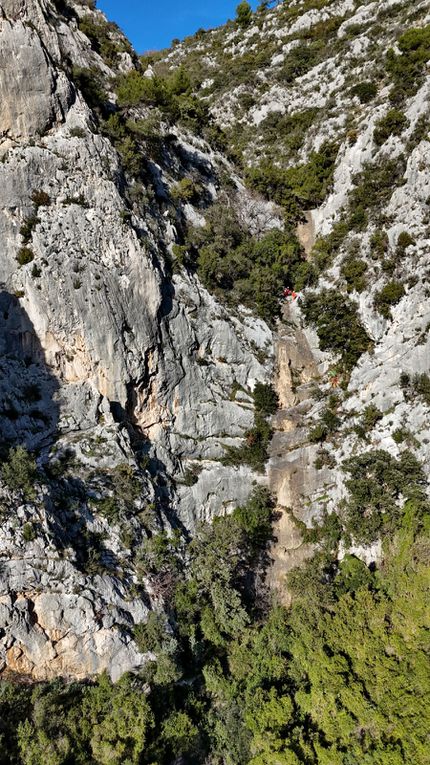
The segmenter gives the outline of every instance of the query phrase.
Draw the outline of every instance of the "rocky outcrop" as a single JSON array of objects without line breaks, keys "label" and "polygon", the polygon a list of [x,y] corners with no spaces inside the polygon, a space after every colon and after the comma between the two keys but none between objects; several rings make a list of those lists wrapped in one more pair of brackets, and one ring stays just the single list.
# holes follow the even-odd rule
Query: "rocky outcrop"
[{"label": "rocky outcrop", "polygon": [[[103,16],[74,0],[65,7],[50,0],[0,0],[0,267],[0,429],[3,459],[9,447],[22,444],[37,454],[37,465],[22,466],[21,485],[0,481],[0,672],[41,680],[61,675],[79,678],[107,670],[114,679],[150,659],[139,651],[133,635],[152,607],[163,608],[163,588],[147,561],[153,535],[178,528],[191,535],[197,523],[227,512],[247,499],[254,481],[268,482],[277,499],[276,541],[269,581],[286,603],[285,573],[311,555],[314,547],[303,543],[301,530],[340,510],[346,491],[342,462],[346,457],[380,447],[396,457],[406,446],[392,436],[399,427],[413,434],[413,451],[428,474],[430,421],[428,405],[419,395],[406,400],[399,383],[400,372],[424,373],[429,371],[428,251],[429,143],[424,123],[428,110],[429,77],[405,103],[404,132],[389,136],[381,148],[374,143],[375,125],[386,112],[388,86],[378,84],[374,101],[361,103],[351,84],[375,77],[369,55],[377,37],[381,57],[394,42],[408,9],[401,3],[362,4],[353,0],[302,10],[299,4],[280,4],[245,30],[233,24],[179,45],[166,55],[162,67],[199,60],[200,95],[218,126],[244,142],[243,164],[254,164],[264,155],[275,165],[302,166],[330,139],[338,151],[332,178],[324,181],[325,200],[319,207],[305,183],[310,202],[296,231],[308,259],[314,258],[314,245],[348,217],[351,195],[369,161],[379,173],[392,161],[405,171],[362,224],[329,249],[325,269],[314,289],[334,288],[354,299],[372,345],[337,389],[339,428],[324,444],[326,464],[318,462],[320,447],[308,438],[333,390],[337,356],[320,351],[316,334],[304,322],[299,300],[287,303],[276,333],[241,306],[223,305],[174,259],[174,248],[187,226],[204,226],[206,208],[221,197],[221,178],[227,176],[228,198],[243,226],[255,236],[284,225],[278,208],[248,190],[226,157],[183,126],[160,127],[157,156],[138,156],[146,168],[139,183],[127,174],[106,121],[115,107],[110,78],[133,67],[133,55],[117,30],[107,29],[117,58],[103,60],[79,26],[84,15],[99,23]],[[225,446],[240,446],[254,418],[252,391],[256,381],[269,381],[274,373],[281,408],[273,420],[274,433],[266,475],[224,464]],[[376,310],[374,301],[393,270],[405,293],[384,317]],[[296,77],[289,66],[293,50],[323,36],[316,61]],[[203,203],[173,204],[171,191],[178,177],[197,180]],[[342,264],[353,255],[365,262],[366,283],[360,293],[345,280]],[[370,563],[383,554],[380,542],[368,547],[353,542],[338,549],[339,558],[349,552]],[[82,88],[82,72],[107,89],[105,114]],[[356,428],[369,403],[381,412],[363,441]],[[131,113],[136,126],[151,118],[151,107],[136,106]],[[251,58],[255,45],[271,54],[258,72]],[[378,263],[373,240],[382,231],[383,253]],[[252,66],[252,81],[243,82],[244,55]],[[426,21],[425,1],[416,7],[417,24]],[[226,60],[231,81],[215,76]],[[277,134],[275,115],[284,115],[289,121]],[[34,492],[25,485],[26,470],[33,474]],[[401,232],[410,234],[401,252],[397,248]],[[383,13],[383,33],[371,29]]]},{"label": "rocky outcrop", "polygon": [[[253,419],[252,388],[256,380],[266,379],[270,369],[257,360],[256,351],[272,357],[272,336],[268,327],[242,311],[232,315],[207,293],[195,277],[169,276],[164,260],[175,237],[175,215],[163,204],[126,216],[125,182],[119,159],[109,140],[96,132],[92,112],[72,82],[65,61],[111,73],[78,28],[77,19],[85,10],[76,3],[67,21],[50,2],[35,0],[30,3],[0,2],[0,94],[3,107],[0,122],[0,224],[3,324],[0,331],[2,439],[44,449],[41,462],[72,451],[75,461],[75,480],[86,480],[90,469],[111,471],[124,463],[139,471],[135,444],[144,460],[140,505],[150,504],[156,495],[167,513],[157,523],[168,530],[174,522],[191,531],[197,521],[228,510],[248,497],[256,476],[249,468],[236,469],[221,464],[225,444],[238,445]],[[49,487],[36,504],[19,510],[20,496],[10,496],[3,501],[1,589],[1,653],[3,670],[45,680],[60,674],[79,678],[107,669],[114,678],[145,661],[132,640],[133,626],[145,620],[151,597],[151,583],[139,582],[143,594],[133,595],[139,580],[118,528],[114,528],[84,502],[75,507],[86,534],[102,534],[107,574],[99,576],[84,571],[73,550],[73,535],[52,505]],[[208,148],[191,147],[186,136],[178,136],[189,156],[212,167],[215,160]],[[30,523],[36,541],[26,541],[24,529]],[[193,470],[193,484],[182,478]],[[241,397],[234,391],[249,391]]]}]

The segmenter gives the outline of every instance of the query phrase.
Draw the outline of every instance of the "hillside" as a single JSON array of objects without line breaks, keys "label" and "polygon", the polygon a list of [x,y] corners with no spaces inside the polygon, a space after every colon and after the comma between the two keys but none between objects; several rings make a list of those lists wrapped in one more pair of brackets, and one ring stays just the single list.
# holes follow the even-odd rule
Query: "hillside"
[{"label": "hillside", "polygon": [[174,765],[398,765],[428,762],[430,681],[429,673],[430,279],[430,10],[428,2],[302,0],[260,5],[255,14],[242,2],[233,22],[173,43],[171,49],[138,57],[121,32],[88,0],[0,0],[0,231],[1,235],[0,422],[0,763],[31,765]]}]

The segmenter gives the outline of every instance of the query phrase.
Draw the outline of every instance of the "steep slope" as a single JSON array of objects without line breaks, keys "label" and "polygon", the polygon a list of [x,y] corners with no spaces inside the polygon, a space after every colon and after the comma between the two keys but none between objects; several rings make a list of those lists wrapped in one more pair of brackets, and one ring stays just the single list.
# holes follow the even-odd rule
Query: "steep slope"
[{"label": "steep slope", "polygon": [[[245,23],[195,35],[162,54],[138,59],[121,33],[87,2],[1,2],[0,39],[1,132],[2,334],[2,432],[4,443],[2,538],[2,653],[4,670],[43,679],[61,675],[81,678],[107,668],[114,679],[147,661],[132,637],[152,608],[162,609],[171,598],[170,562],[200,521],[225,514],[248,499],[254,481],[268,483],[277,498],[273,567],[267,578],[287,601],[284,575],[322,543],[334,513],[342,526],[331,551],[337,562],[349,551],[371,564],[382,560],[381,538],[392,533],[405,501],[428,478],[429,383],[428,239],[428,62],[430,58],[428,3],[298,2],[261,9]],[[273,374],[280,401],[265,475],[264,466],[271,432],[267,421],[254,406],[254,383],[271,381]],[[27,453],[6,451],[19,443],[36,452],[37,466]],[[300,292],[299,300],[280,300],[284,286]],[[387,487],[385,499],[375,490],[379,480]],[[372,486],[363,498],[360,481]]]},{"label": "steep slope", "polygon": [[[39,679],[63,674],[84,677],[107,667],[114,677],[144,661],[131,640],[133,626],[145,620],[152,588],[138,572],[137,559],[142,542],[157,531],[179,525],[192,530],[198,518],[209,518],[246,499],[256,476],[248,466],[233,469],[220,461],[227,445],[238,446],[253,420],[252,386],[269,374],[257,357],[259,350],[270,359],[273,341],[269,327],[247,315],[232,317],[191,276],[169,274],[169,249],[175,238],[175,209],[167,190],[172,181],[145,155],[139,160],[147,169],[148,203],[143,185],[126,177],[121,159],[107,136],[100,134],[100,114],[93,111],[88,77],[108,83],[114,75],[133,66],[131,49],[121,35],[86,4],[39,2],[1,4],[0,38],[2,115],[1,120],[1,255],[3,316],[2,341],[2,437],[5,448],[19,444],[39,451],[37,488],[26,491],[25,479],[3,488],[2,549],[2,663],[8,671],[29,674]],[[173,168],[181,161],[206,172],[207,183],[215,184],[219,160],[206,145],[181,135],[169,155]],[[89,43],[92,25],[110,29],[114,72]],[[86,102],[76,83],[86,90]]]},{"label": "steep slope", "polygon": [[[427,391],[430,354],[428,292],[429,85],[429,11],[427,2],[330,2],[280,3],[272,10],[263,7],[244,22],[232,22],[224,29],[202,32],[177,44],[153,67],[161,74],[178,63],[185,67],[218,126],[223,130],[226,146],[239,162],[250,186],[280,204],[306,251],[308,268],[287,285],[304,292],[297,304],[289,298],[277,340],[277,384],[282,410],[276,417],[268,482],[278,497],[280,517],[275,526],[274,566],[268,577],[288,601],[283,575],[312,552],[301,524],[318,525],[334,511],[343,519],[347,547],[369,563],[381,558],[380,532],[391,522],[372,506],[372,497],[362,497],[353,523],[348,499],[346,459],[382,451],[386,461],[413,453],[427,474],[429,416]],[[363,465],[360,481],[369,476]],[[342,542],[340,557],[346,553]]]}]

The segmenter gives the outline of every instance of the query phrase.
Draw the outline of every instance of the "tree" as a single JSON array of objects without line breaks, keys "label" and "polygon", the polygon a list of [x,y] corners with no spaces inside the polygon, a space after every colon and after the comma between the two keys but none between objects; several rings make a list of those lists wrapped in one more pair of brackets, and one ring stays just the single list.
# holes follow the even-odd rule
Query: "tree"
[{"label": "tree", "polygon": [[240,27],[247,27],[251,23],[252,17],[252,10],[250,5],[247,0],[243,0],[239,4],[236,9],[236,21]]}]

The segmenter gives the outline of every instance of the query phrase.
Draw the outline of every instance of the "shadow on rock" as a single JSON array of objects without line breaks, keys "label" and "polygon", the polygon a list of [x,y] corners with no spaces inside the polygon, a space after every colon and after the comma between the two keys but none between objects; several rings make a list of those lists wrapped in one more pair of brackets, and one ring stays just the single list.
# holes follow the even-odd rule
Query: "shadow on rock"
[{"label": "shadow on rock", "polygon": [[0,435],[1,449],[6,450],[13,445],[20,444],[31,450],[44,446],[52,439],[56,432],[60,408],[55,400],[55,394],[59,387],[58,382],[49,369],[45,360],[44,352],[31,321],[17,298],[2,289],[0,293]]}]

